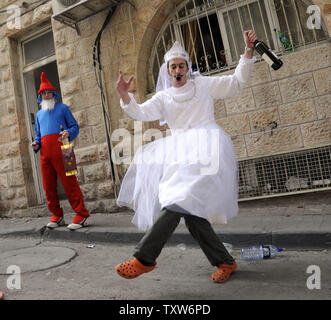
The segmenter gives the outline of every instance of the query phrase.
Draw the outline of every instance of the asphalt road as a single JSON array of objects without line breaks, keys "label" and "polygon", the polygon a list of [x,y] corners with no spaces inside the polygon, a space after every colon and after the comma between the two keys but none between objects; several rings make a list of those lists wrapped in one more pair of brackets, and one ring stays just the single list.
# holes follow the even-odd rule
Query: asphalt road
[{"label": "asphalt road", "polygon": [[207,304],[209,300],[259,300],[263,299],[325,300],[331,298],[331,256],[329,250],[301,251],[283,251],[275,259],[249,262],[242,261],[238,249],[232,252],[238,264],[238,269],[225,284],[214,284],[208,277],[216,270],[208,262],[200,248],[183,246],[166,246],[161,253],[156,270],[129,281],[120,277],[114,271],[115,265],[131,258],[134,245],[106,244],[97,244],[89,248],[87,243],[57,242],[45,241],[39,244],[37,239],[0,239],[0,289],[4,294],[6,300],[72,300],[153,300],[200,300]]}]

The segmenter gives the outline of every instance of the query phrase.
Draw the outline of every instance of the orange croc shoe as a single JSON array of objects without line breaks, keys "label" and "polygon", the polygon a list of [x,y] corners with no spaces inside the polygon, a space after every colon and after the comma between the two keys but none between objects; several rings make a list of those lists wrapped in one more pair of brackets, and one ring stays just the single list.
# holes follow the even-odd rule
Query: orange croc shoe
[{"label": "orange croc shoe", "polygon": [[211,276],[211,280],[215,282],[220,283],[224,282],[229,279],[230,274],[236,270],[237,266],[236,262],[235,262],[231,265],[221,264],[218,266],[218,270],[214,272]]},{"label": "orange croc shoe", "polygon": [[155,268],[156,264],[156,263],[152,266],[145,266],[136,258],[133,259],[122,263],[116,266],[115,269],[117,271],[118,275],[127,279],[132,279],[137,277],[144,273],[146,273],[151,271]]}]

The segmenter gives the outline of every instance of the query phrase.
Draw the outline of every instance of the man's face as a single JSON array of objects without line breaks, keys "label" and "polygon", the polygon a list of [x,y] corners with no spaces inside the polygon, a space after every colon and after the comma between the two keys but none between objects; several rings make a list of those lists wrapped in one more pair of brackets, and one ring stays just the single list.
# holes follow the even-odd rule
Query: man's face
[{"label": "man's face", "polygon": [[43,100],[49,100],[53,98],[53,92],[48,90],[46,90],[41,93],[42,99]]},{"label": "man's face", "polygon": [[186,84],[187,80],[186,73],[187,75],[188,69],[188,68],[186,60],[178,58],[176,58],[169,61],[169,63],[168,72],[171,78],[172,84],[175,87],[180,87]]}]

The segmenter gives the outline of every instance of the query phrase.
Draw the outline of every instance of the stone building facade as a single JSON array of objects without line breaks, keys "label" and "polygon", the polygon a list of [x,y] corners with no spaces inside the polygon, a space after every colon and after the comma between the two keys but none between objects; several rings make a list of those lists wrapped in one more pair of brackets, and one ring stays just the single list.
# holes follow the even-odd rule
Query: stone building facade
[{"label": "stone building facade", "polygon": [[[33,114],[38,106],[33,104],[33,90],[38,89],[37,76],[44,69],[56,73],[55,82],[61,92],[63,102],[69,105],[80,126],[80,133],[75,143],[75,150],[79,172],[78,177],[88,209],[92,212],[115,212],[119,210],[115,203],[116,194],[127,165],[115,165],[112,173],[105,123],[110,126],[110,135],[119,128],[138,134],[150,128],[166,130],[157,123],[145,123],[140,126],[126,116],[120,107],[116,84],[120,68],[127,77],[134,75],[135,79],[131,88],[137,100],[142,102],[150,96],[145,93],[148,86],[148,69],[155,41],[176,6],[183,2],[178,0],[136,0],[120,2],[102,35],[101,50],[106,116],[103,112],[100,90],[96,80],[92,57],[93,45],[107,15],[107,10],[94,15],[79,23],[80,34],[73,28],[53,19],[52,1],[25,0],[26,5],[22,6],[22,1],[0,0],[0,197],[0,216],[39,215],[47,213],[38,164],[38,157],[31,152],[30,143],[33,138]],[[280,72],[273,72],[264,61],[255,63],[253,75],[248,87],[237,97],[216,102],[215,119],[233,139],[239,161],[277,154],[331,145],[331,45],[329,41],[282,56],[284,64]],[[331,14],[329,1],[310,1],[320,7],[323,21],[331,35]],[[12,18],[14,11],[9,10],[13,5],[19,7],[19,23],[16,27]],[[52,41],[52,49],[44,45]],[[64,206],[70,211],[67,202],[63,200]],[[42,36],[48,34],[44,44]],[[111,144],[116,146],[116,138]],[[126,142],[133,145],[132,139]],[[35,43],[38,53],[34,50]]]}]

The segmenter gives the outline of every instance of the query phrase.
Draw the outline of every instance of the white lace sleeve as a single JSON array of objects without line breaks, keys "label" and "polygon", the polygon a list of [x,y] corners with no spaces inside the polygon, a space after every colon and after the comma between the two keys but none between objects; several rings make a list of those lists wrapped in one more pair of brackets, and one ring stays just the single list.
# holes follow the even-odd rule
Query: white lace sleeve
[{"label": "white lace sleeve", "polygon": [[162,110],[162,99],[158,95],[154,95],[152,98],[141,104],[138,104],[134,98],[133,94],[129,92],[130,100],[129,104],[125,105],[121,98],[120,102],[122,109],[132,118],[136,120],[145,121],[152,121],[159,120],[163,119]]},{"label": "white lace sleeve", "polygon": [[244,89],[248,82],[250,78],[253,69],[253,65],[257,58],[247,59],[242,55],[238,65],[235,70],[234,74],[231,75],[204,77],[197,78],[197,81],[201,81],[203,86],[208,90],[213,99],[222,99],[231,97],[237,95],[240,91]]}]

